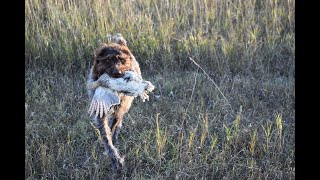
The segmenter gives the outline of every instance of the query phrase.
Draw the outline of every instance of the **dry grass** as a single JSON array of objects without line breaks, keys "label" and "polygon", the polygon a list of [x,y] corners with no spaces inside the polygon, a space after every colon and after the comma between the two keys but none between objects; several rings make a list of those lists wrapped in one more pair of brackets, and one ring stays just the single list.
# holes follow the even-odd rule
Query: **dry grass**
[{"label": "dry grass", "polygon": [[[26,5],[26,48],[25,112],[26,116],[25,141],[25,179],[169,179],[295,179],[295,130],[294,47],[294,1],[288,0],[260,1],[251,0],[247,1],[193,1],[189,0],[157,1],[138,0],[121,2],[119,1],[53,1],[27,0]],[[98,134],[91,124],[87,113],[88,105],[85,87],[86,73],[89,67],[93,51],[102,42],[108,42],[107,33],[121,32],[129,42],[130,47],[141,65],[144,78],[151,81],[157,88],[150,101],[144,103],[137,99],[125,119],[118,146],[121,153],[126,155],[126,165],[122,173],[112,174],[110,159],[102,154],[103,150]],[[208,74],[206,75],[190,61],[189,57],[193,58]],[[221,94],[212,82],[218,86],[225,98]]]}]

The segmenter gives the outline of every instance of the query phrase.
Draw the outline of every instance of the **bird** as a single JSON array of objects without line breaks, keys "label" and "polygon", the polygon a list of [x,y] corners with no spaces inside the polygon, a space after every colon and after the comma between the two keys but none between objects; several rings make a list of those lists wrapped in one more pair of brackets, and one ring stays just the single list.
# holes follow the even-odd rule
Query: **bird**
[{"label": "bird", "polygon": [[153,91],[156,87],[149,81],[142,80],[135,72],[131,71],[126,71],[123,77],[118,78],[114,78],[105,73],[101,75],[97,81],[91,82],[87,84],[87,89],[95,89],[95,93],[90,104],[88,112],[90,116],[95,115],[95,117],[99,117],[102,118],[104,113],[108,114],[110,107],[116,105],[120,104],[120,99],[117,93],[123,93],[128,96],[132,96],[135,97],[139,96],[142,100],[144,102],[149,100],[148,93]]}]

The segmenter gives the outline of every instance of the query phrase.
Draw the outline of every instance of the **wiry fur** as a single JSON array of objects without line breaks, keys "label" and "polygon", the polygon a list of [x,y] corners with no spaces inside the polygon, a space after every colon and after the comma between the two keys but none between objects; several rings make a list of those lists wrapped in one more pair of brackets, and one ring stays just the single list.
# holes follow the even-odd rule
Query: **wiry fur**
[{"label": "wiry fur", "polygon": [[[121,35],[116,35],[114,39],[115,43],[108,44],[103,44],[102,47],[97,50],[94,57],[93,66],[91,67],[87,82],[90,83],[96,81],[102,74],[106,73],[110,76],[115,78],[123,76],[125,71],[129,70],[133,71],[142,79],[140,68],[138,63],[133,55],[127,46],[126,42]],[[119,92],[120,104],[111,107],[108,114],[104,114],[103,118],[95,117],[94,120],[96,125],[99,130],[102,137],[105,150],[108,155],[112,160],[113,169],[117,169],[124,165],[124,158],[120,156],[119,152],[115,147],[113,143],[117,141],[118,135],[122,126],[123,117],[129,110],[133,101],[134,97],[125,95]],[[88,89],[89,102],[91,101],[95,91],[94,89]]]}]

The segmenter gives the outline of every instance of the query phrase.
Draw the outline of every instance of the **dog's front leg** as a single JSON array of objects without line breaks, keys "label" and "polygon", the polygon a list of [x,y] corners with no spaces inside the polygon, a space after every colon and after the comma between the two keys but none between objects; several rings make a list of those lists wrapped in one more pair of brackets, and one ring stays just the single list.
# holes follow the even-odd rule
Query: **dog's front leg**
[{"label": "dog's front leg", "polygon": [[120,130],[122,126],[123,116],[123,114],[118,115],[118,113],[113,120],[112,124],[111,128],[112,127],[111,131],[112,135],[112,139],[115,144],[119,143],[118,142],[118,137],[120,133]]},{"label": "dog's front leg", "polygon": [[124,115],[128,112],[131,106],[134,99],[134,97],[130,96],[124,96],[121,98],[121,102],[120,104],[115,110],[111,127],[111,131],[113,135],[113,140],[115,143],[118,139],[118,136],[120,132],[121,126],[122,128],[122,123]]},{"label": "dog's front leg", "polygon": [[110,127],[108,125],[108,116],[106,115],[104,115],[104,117],[100,119],[100,118],[97,119],[96,124],[100,132],[101,138],[102,136],[103,144],[105,149],[105,153],[111,158],[112,162],[112,166],[114,171],[124,166],[124,157],[121,157],[119,154],[118,150],[114,146],[112,140],[112,135]]}]

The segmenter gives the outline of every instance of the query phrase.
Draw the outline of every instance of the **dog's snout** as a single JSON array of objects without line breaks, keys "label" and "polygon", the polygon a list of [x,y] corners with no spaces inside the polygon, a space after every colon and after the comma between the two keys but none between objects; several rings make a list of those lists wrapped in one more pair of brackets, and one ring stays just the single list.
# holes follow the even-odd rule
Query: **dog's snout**
[{"label": "dog's snout", "polygon": [[123,75],[119,70],[115,69],[112,71],[112,76],[116,78],[123,76]]}]

